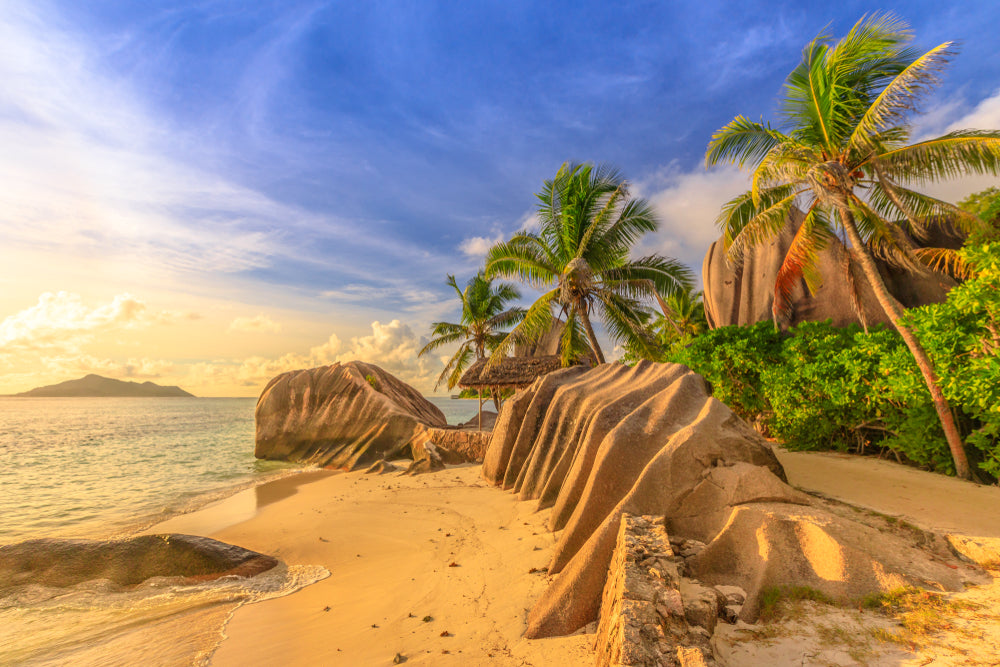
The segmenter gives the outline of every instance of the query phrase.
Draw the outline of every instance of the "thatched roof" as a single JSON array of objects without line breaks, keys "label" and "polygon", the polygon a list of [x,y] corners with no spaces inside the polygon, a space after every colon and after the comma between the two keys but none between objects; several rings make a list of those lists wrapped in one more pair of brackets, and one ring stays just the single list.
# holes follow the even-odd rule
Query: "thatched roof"
[{"label": "thatched roof", "polygon": [[505,388],[509,387],[518,388],[530,385],[536,378],[559,369],[561,365],[560,357],[556,355],[533,357],[506,357],[500,360],[493,368],[486,370],[487,359],[479,360],[474,364],[463,374],[458,383],[460,387],[477,389],[497,386]]}]

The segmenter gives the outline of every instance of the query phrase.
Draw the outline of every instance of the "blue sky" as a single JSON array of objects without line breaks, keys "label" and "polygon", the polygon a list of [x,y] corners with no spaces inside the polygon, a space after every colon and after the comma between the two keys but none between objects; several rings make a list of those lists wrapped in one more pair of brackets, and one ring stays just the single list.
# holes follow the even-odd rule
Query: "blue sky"
[{"label": "blue sky", "polygon": [[[0,280],[0,394],[88,372],[180,383],[201,394],[256,394],[267,375],[294,366],[367,354],[423,387],[441,361],[411,358],[432,320],[457,316],[444,276],[454,272],[462,281],[477,269],[484,246],[517,230],[530,218],[538,188],[565,160],[612,162],[659,208],[664,228],[641,247],[679,258],[697,269],[712,238],[717,207],[743,187],[733,170],[705,171],[701,163],[710,133],[738,115],[773,117],[775,97],[806,42],[824,30],[838,37],[866,12],[891,10],[910,22],[921,47],[958,39],[962,50],[926,107],[923,127],[930,133],[964,121],[1000,126],[1000,7],[996,3],[634,2],[65,2],[0,1],[0,136],[6,149],[0,159],[0,257],[7,269]],[[942,186],[940,195],[955,198],[990,184],[977,180]]]}]

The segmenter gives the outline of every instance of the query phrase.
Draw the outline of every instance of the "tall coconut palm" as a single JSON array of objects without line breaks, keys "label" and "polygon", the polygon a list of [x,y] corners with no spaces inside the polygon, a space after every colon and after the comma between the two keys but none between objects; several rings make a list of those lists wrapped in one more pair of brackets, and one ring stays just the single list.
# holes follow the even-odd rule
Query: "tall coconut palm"
[{"label": "tall coconut palm", "polygon": [[580,339],[585,336],[594,359],[602,364],[606,360],[593,327],[592,316],[600,316],[612,339],[654,354],[652,337],[644,324],[642,300],[660,301],[676,291],[689,288],[693,282],[691,271],[675,260],[654,255],[632,260],[629,254],[639,237],[659,227],[651,207],[645,200],[630,198],[626,180],[613,168],[588,164],[564,164],[537,195],[540,226],[539,232],[521,231],[508,241],[497,244],[487,253],[486,274],[518,279],[544,292],[529,308],[523,320],[496,349],[501,355],[518,341],[533,340],[550,328],[554,309],[566,318],[562,349],[564,364],[580,352]]},{"label": "tall coconut palm", "polygon": [[517,324],[523,319],[525,312],[524,308],[508,305],[522,297],[516,287],[508,283],[494,283],[480,272],[469,280],[464,289],[460,289],[453,275],[448,275],[446,283],[454,289],[461,302],[462,309],[460,323],[436,322],[432,324],[432,339],[419,351],[418,356],[422,356],[442,346],[456,343],[460,344],[438,378],[435,389],[443,383],[450,389],[454,388],[462,374],[473,360],[483,359],[504,340],[508,328]]},{"label": "tall coconut palm", "polygon": [[952,413],[940,389],[931,361],[912,331],[900,321],[904,308],[889,292],[875,264],[873,253],[891,261],[912,263],[913,238],[924,234],[929,224],[945,219],[962,227],[972,227],[976,219],[949,204],[913,190],[910,185],[973,173],[1000,173],[1000,131],[958,130],[940,137],[910,143],[910,120],[921,97],[937,83],[937,75],[955,53],[949,41],[923,54],[907,46],[913,37],[904,23],[890,14],[874,15],[861,19],[843,39],[836,43],[821,35],[804,47],[802,62],[788,75],[780,102],[781,122],[776,127],[739,116],[714,134],[705,157],[708,164],[733,163],[753,169],[751,190],[726,203],[719,218],[731,260],[738,261],[744,249],[771,239],[782,227],[795,206],[806,213],[779,270],[775,288],[775,312],[788,308],[791,287],[802,278],[814,292],[821,280],[816,267],[817,250],[836,238],[850,247],[879,302],[914,357],[928,386],[950,447],[958,475],[968,479],[971,473]]}]

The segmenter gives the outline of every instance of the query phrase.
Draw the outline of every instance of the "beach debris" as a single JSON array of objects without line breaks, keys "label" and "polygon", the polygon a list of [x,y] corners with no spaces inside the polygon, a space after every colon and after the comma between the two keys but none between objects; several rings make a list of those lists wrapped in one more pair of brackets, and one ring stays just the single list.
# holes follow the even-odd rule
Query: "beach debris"
[{"label": "beach debris", "polygon": [[450,632],[446,630],[444,631],[442,631],[439,636],[442,637],[448,637],[452,636]]},{"label": "beach debris", "polygon": [[435,619],[430,615],[426,615],[422,618],[422,622],[431,622]]},{"label": "beach debris", "polygon": [[329,540],[325,538],[320,536],[318,539],[323,542],[329,542]]},{"label": "beach debris", "polygon": [[400,653],[396,653],[393,659],[392,664],[401,664],[407,662],[407,657]]},{"label": "beach debris", "polygon": [[328,612],[331,611],[331,607],[329,606],[325,606],[323,609],[324,612]]},{"label": "beach debris", "polygon": [[454,561],[450,563],[448,567],[454,568],[455,567],[460,567],[460,566],[456,561],[455,563]]},{"label": "beach debris", "polygon": [[379,628],[379,626],[378,625],[373,623],[372,625],[371,623],[371,628]]}]

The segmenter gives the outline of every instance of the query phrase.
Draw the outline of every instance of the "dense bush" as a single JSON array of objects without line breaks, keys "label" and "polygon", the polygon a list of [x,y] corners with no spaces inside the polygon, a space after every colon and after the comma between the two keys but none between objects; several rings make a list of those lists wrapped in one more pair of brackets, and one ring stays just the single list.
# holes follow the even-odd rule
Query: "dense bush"
[{"label": "dense bush", "polygon": [[[936,470],[953,472],[953,462],[928,392],[916,364],[895,330],[876,328],[864,333],[858,326],[838,328],[826,323],[804,323],[782,334],[769,321],[746,327],[725,327],[705,333],[670,358],[702,374],[712,385],[716,396],[744,418],[760,423],[791,449],[834,449],[864,451],[870,447],[886,448],[905,458]],[[1000,477],[1000,243],[962,250],[964,259],[979,271],[976,277],[953,289],[945,303],[909,310],[907,317],[935,364],[943,392],[958,415],[970,457],[984,473]]]}]

